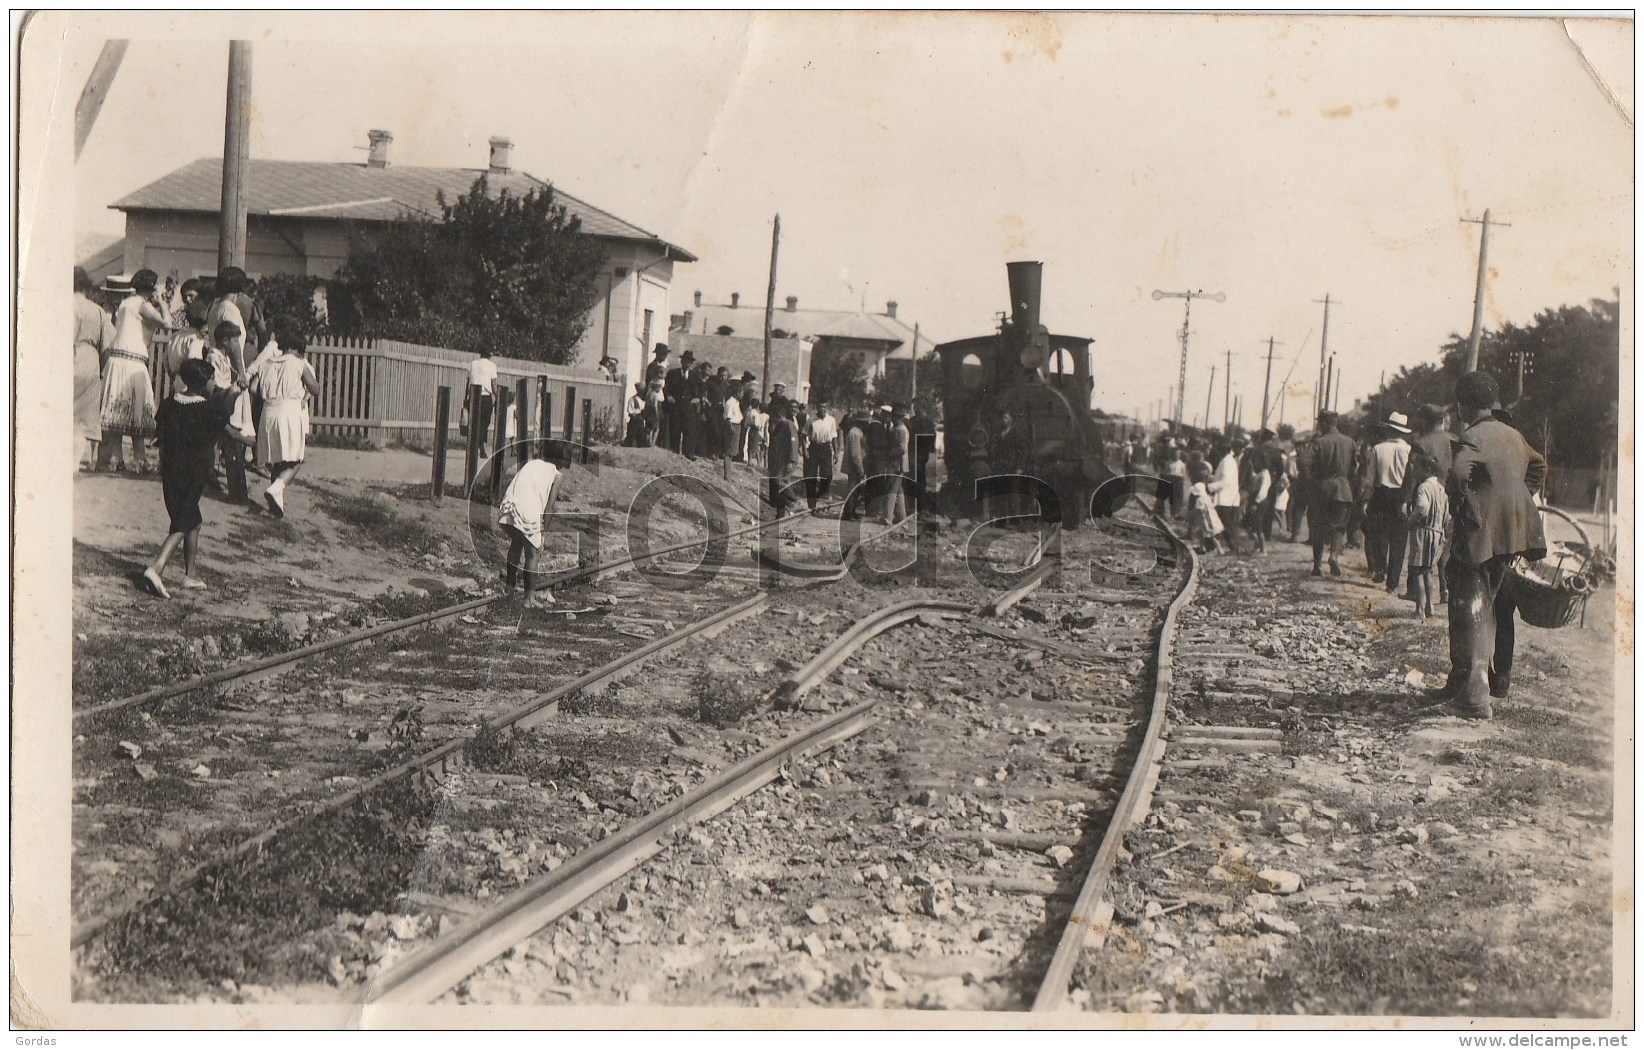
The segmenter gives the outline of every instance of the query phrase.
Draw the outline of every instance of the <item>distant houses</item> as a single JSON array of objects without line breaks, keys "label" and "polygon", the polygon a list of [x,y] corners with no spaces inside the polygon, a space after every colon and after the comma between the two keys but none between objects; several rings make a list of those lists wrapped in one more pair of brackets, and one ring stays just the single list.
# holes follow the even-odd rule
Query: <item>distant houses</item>
[{"label": "distant houses", "polygon": [[[394,165],[390,161],[391,133],[371,131],[368,158],[363,164],[251,159],[246,176],[248,207],[246,270],[252,275],[292,273],[329,278],[346,260],[349,228],[389,222],[406,214],[439,216],[438,194],[453,201],[485,173],[492,191],[520,195],[548,184],[544,179],[511,168],[512,143],[506,138],[491,138],[489,162],[485,168],[442,168]],[[556,197],[608,251],[601,299],[590,313],[588,327],[578,345],[577,363],[588,368],[609,355],[628,376],[641,375],[651,344],[662,340],[667,326],[675,264],[697,261],[689,251],[555,187]],[[111,205],[125,214],[126,232],[120,257],[125,273],[146,268],[183,278],[216,272],[222,161],[205,157],[176,170]]]},{"label": "distant houses", "polygon": [[[889,300],[882,311],[801,308],[797,296],[788,296],[775,305],[772,315],[773,353],[773,380],[786,382],[806,396],[812,364],[840,353],[856,357],[868,379],[900,371],[913,359],[916,329],[898,316],[898,303]],[[757,363],[746,367],[758,374],[763,350],[765,307],[763,300],[749,302],[733,291],[726,303],[704,303],[702,292],[696,292],[691,308],[671,317],[670,344],[676,355],[687,348],[717,365],[752,359]],[[928,332],[917,332],[918,354],[928,354],[936,344]]]}]

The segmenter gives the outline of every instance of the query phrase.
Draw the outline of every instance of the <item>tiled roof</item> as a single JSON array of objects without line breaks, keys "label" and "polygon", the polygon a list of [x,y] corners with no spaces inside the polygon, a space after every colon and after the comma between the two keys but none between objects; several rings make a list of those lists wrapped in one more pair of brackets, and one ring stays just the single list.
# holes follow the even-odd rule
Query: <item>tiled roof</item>
[{"label": "tiled roof", "polygon": [[[772,328],[811,339],[827,337],[880,342],[892,347],[888,356],[892,358],[908,358],[915,329],[899,318],[861,311],[796,308],[790,311],[779,301],[772,315]],[[737,336],[763,336],[764,304],[731,306],[704,303],[690,308],[692,316],[691,328],[694,333],[712,333],[722,326],[729,326]],[[938,341],[921,328],[919,335],[919,352],[928,353]]]},{"label": "tiled roof", "polygon": [[[469,190],[484,169],[393,166],[374,168],[361,164],[252,159],[248,163],[245,186],[250,215],[327,217],[360,221],[389,221],[406,213],[438,217],[437,193],[452,201]],[[111,207],[123,211],[155,210],[193,212],[219,211],[222,175],[221,158],[200,158],[115,202]],[[581,222],[583,231],[597,237],[650,242],[669,248],[676,259],[689,263],[697,257],[651,233],[556,188],[556,197]],[[548,184],[525,172],[489,176],[490,189],[519,195]]]},{"label": "tiled roof", "polygon": [[[698,361],[708,361],[713,367],[725,366],[738,378],[746,370],[758,376],[763,372],[763,333],[750,337],[672,333],[669,338],[671,353],[668,359],[669,367],[673,367],[686,350],[690,350]],[[772,379],[796,390],[808,381],[810,348],[801,340],[788,338],[772,340]]]}]

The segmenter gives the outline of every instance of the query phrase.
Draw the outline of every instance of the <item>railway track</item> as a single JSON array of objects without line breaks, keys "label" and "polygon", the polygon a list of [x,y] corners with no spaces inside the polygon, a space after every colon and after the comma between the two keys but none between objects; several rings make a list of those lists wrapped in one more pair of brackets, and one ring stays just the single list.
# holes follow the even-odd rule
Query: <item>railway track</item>
[{"label": "railway track", "polygon": [[[1197,568],[1186,548],[1172,540],[1164,554],[1168,582],[1149,588],[1046,587],[1019,615],[1006,612],[1066,566],[1047,559],[1025,584],[984,605],[928,597],[890,605],[858,621],[766,697],[791,707],[809,693],[828,694],[838,713],[816,721],[643,818],[376,974],[367,995],[380,1002],[633,1002],[633,983],[652,1001],[941,1006],[1054,1009],[1065,1004],[1070,976],[1127,828],[1144,814],[1162,749],[1174,617],[1193,591]],[[990,687],[939,672],[1002,661],[1033,674],[1034,688]],[[936,678],[934,694],[891,672],[900,664]],[[732,806],[776,780],[748,819]],[[1048,636],[1061,624],[1096,644],[1083,647]],[[717,894],[688,872],[711,869],[728,885]],[[789,975],[773,977],[772,957],[800,959]],[[911,633],[923,659],[907,664]],[[956,926],[967,932],[964,944],[947,942]],[[686,836],[686,826],[723,814]]]},{"label": "railway track", "polygon": [[[827,519],[789,518],[773,530],[742,529],[721,538],[727,543],[752,538],[783,553],[783,563],[717,573],[700,592],[680,592],[645,586],[633,557],[558,574],[554,585],[584,583],[594,589],[570,591],[557,608],[530,611],[491,595],[77,712],[74,912],[82,918],[70,938],[77,949],[166,893],[176,894],[212,870],[257,853],[302,821],[337,813],[406,778],[444,775],[460,764],[475,734],[522,730],[555,716],[561,702],[595,694],[641,665],[764,610],[766,598],[757,588],[778,573],[797,571],[814,577],[829,538]],[[647,562],[706,545],[700,540],[648,553]],[[622,609],[643,599],[643,617]]]},{"label": "railway track", "polygon": [[[192,973],[196,979],[231,973],[224,987],[303,984],[292,976],[330,953],[330,982],[352,988],[371,980],[394,996],[423,985],[392,982],[394,951],[424,943],[494,947],[498,933],[456,934],[491,926],[477,915],[489,898],[512,899],[561,869],[579,877],[575,890],[584,898],[610,880],[588,851],[602,846],[640,843],[638,859],[665,847],[681,825],[733,804],[719,792],[752,790],[815,751],[861,733],[868,711],[834,697],[821,706],[837,710],[814,726],[793,728],[804,713],[777,714],[714,734],[673,709],[635,705],[634,690],[609,686],[633,662],[621,655],[538,699],[564,705],[559,718],[549,718],[542,705],[502,713],[474,735],[436,747],[262,833],[171,881],[169,889],[76,929],[87,997],[122,997],[133,973]],[[856,614],[862,604],[861,587],[794,591],[799,608],[772,611],[758,597],[728,607],[718,630],[734,629],[742,665],[767,672],[755,655],[791,650],[791,616],[812,625]],[[375,865],[383,877],[350,896],[324,871],[337,840],[386,837]],[[270,895],[300,914],[298,927],[318,916],[331,921],[287,950],[265,940]],[[775,682],[758,698],[787,710],[802,703],[806,680],[835,669],[816,666]],[[972,615],[970,605],[923,598],[889,611],[898,620]],[[496,752],[554,754],[558,766],[507,773]],[[870,618],[865,634],[856,627],[817,657],[818,661],[875,641],[878,621]],[[713,655],[670,670],[677,696],[680,675],[713,678]],[[221,942],[225,923],[241,947],[237,958],[217,959],[200,938]],[[348,959],[348,948],[368,941],[390,921],[394,942]],[[452,838],[474,835],[489,837],[486,851],[452,851]],[[440,868],[441,877],[418,886],[417,868]],[[587,701],[576,718],[562,716],[575,697]],[[568,782],[584,785],[567,811]],[[193,920],[213,911],[209,936]],[[619,756],[601,777],[586,769]],[[401,824],[412,828],[406,836],[383,833]],[[828,606],[819,596],[849,590]],[[648,839],[639,831],[648,820],[657,833]],[[421,780],[425,794],[400,790]],[[1020,595],[1008,595],[996,610],[1001,612]]]}]

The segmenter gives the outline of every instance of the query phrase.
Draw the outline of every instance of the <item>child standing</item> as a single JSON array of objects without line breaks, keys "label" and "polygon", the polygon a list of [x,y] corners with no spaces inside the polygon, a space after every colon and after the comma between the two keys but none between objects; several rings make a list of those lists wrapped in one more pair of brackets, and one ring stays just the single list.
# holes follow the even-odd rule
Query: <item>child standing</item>
[{"label": "child standing", "polygon": [[199,504],[209,476],[219,434],[226,433],[240,442],[247,440],[229,425],[230,410],[225,398],[208,396],[213,374],[211,366],[200,358],[185,359],[178,372],[180,389],[160,404],[157,415],[163,497],[170,521],[168,534],[153,562],[142,575],[157,597],[170,598],[161,576],[180,543],[184,552],[183,587],[197,590],[207,586],[195,576],[197,541],[202,519]]},{"label": "child standing", "polygon": [[1193,483],[1190,489],[1189,539],[1195,541],[1200,554],[1218,553],[1224,549],[1221,537],[1225,527],[1216,511],[1205,482],[1201,480]]},{"label": "child standing", "polygon": [[1424,622],[1433,615],[1434,571],[1441,557],[1448,511],[1448,498],[1443,484],[1437,475],[1437,465],[1428,455],[1415,455],[1410,459],[1410,469],[1417,472],[1418,481],[1412,501],[1409,520],[1411,526],[1409,572],[1414,578],[1418,615]]},{"label": "child standing", "polygon": [[546,442],[532,442],[532,457],[512,479],[499,506],[498,521],[511,541],[505,572],[506,591],[511,595],[514,591],[518,572],[524,573],[524,598],[527,605],[549,605],[556,601],[549,591],[540,602],[535,599],[537,557],[543,541],[544,521],[552,506],[562,474],[555,464],[542,457]]},{"label": "child standing", "polygon": [[226,489],[231,499],[242,503],[247,497],[245,454],[248,447],[255,447],[255,430],[250,396],[243,383],[235,383],[232,361],[243,360],[243,330],[237,322],[224,318],[211,329],[211,349],[205,358],[214,368],[213,384],[227,390],[232,388],[226,398],[230,408],[230,426],[235,433],[223,437],[220,451]]},{"label": "child standing", "polygon": [[296,331],[281,331],[276,345],[270,342],[271,351],[252,376],[253,388],[261,392],[264,408],[257,435],[257,463],[267,465],[272,480],[264,495],[265,504],[276,517],[284,517],[283,499],[286,487],[296,475],[305,457],[308,422],[307,397],[320,391],[317,375],[305,359],[306,339]]}]

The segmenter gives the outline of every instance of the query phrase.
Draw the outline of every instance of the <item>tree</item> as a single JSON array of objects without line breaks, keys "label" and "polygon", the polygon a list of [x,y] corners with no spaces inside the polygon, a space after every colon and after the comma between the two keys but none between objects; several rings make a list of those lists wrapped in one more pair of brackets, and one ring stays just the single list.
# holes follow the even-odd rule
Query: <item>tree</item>
[{"label": "tree", "polygon": [[600,293],[598,275],[605,263],[604,252],[546,186],[518,197],[506,191],[491,196],[484,174],[452,204],[440,196],[441,220],[407,216],[379,228],[351,230],[349,255],[329,290],[332,328],[342,334],[389,337],[471,351],[489,347],[495,354],[569,365]]},{"label": "tree", "polygon": [[308,339],[329,332],[328,318],[316,299],[316,292],[327,284],[323,279],[306,275],[280,273],[258,278],[254,294],[270,324],[277,330],[283,325],[294,325]]},{"label": "tree", "polygon": [[862,366],[860,357],[854,352],[834,349],[813,350],[810,371],[810,398],[811,402],[826,401],[832,405],[850,406],[861,404],[868,397],[868,379]]},{"label": "tree", "polygon": [[[909,401],[909,361],[886,360],[886,372],[873,380],[871,398],[877,404]],[[939,417],[942,410],[942,368],[939,355],[932,351],[920,357],[917,363],[917,395],[920,400],[928,403]]]},{"label": "tree", "polygon": [[[1557,465],[1595,467],[1605,452],[1616,450],[1620,375],[1619,300],[1593,299],[1587,307],[1566,305],[1540,312],[1527,327],[1510,323],[1481,335],[1479,367],[1495,376],[1501,385],[1503,402],[1512,412],[1515,425]],[[1382,419],[1390,411],[1409,411],[1421,403],[1450,405],[1455,383],[1465,369],[1468,338],[1454,333],[1440,350],[1440,365],[1426,364],[1402,371],[1371,398],[1368,407]],[[1519,386],[1520,362],[1523,366],[1522,395]]]}]

